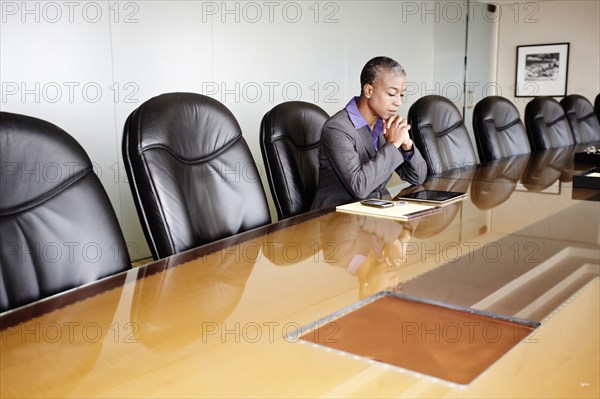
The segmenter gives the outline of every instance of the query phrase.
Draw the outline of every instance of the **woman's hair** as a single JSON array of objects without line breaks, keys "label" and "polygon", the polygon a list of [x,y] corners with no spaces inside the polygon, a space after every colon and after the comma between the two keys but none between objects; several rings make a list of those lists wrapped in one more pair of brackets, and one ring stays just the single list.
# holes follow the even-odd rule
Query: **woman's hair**
[{"label": "woman's hair", "polygon": [[393,71],[400,73],[406,78],[406,73],[403,67],[399,63],[392,59],[388,57],[382,56],[378,56],[368,61],[363,68],[360,76],[361,88],[361,94],[365,84],[372,84],[381,73]]}]

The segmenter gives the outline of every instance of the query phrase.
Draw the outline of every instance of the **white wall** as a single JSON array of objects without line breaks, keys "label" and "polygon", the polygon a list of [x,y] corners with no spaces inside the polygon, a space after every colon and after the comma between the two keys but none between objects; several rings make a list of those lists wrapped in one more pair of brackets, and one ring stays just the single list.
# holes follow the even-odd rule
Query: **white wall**
[{"label": "white wall", "polygon": [[566,1],[547,1],[503,4],[499,28],[497,80],[499,93],[516,104],[523,118],[526,105],[532,98],[514,97],[514,91],[516,68],[516,47],[520,45],[531,45],[570,42],[570,49],[567,88],[567,94],[581,94],[593,103],[600,90],[600,1],[596,0],[577,1],[573,0]]},{"label": "white wall", "polygon": [[405,66],[411,86],[408,102],[401,111],[405,116],[411,103],[425,94],[441,94],[464,81],[465,19],[464,2],[356,1],[211,2],[207,1],[11,1],[1,0],[0,54],[1,110],[39,117],[61,126],[81,143],[94,163],[118,216],[127,241],[137,247],[131,257],[138,259],[149,255],[126,180],[121,158],[122,129],[127,116],[144,101],[163,92],[184,91],[204,93],[224,103],[236,116],[257,162],[263,167],[258,142],[259,121],[267,111],[283,101],[297,99],[316,103],[331,114],[342,108],[351,97],[359,93],[359,73],[365,62],[375,55],[389,55]]}]

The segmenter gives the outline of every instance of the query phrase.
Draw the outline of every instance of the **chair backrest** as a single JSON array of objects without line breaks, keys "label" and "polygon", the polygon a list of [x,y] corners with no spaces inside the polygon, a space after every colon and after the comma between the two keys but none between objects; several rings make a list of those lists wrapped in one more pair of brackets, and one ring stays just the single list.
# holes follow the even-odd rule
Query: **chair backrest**
[{"label": "chair backrest", "polygon": [[598,94],[595,99],[594,104],[594,111],[598,120],[600,121],[600,94]]},{"label": "chair backrest", "polygon": [[537,151],[552,148],[562,147],[571,145],[575,143],[572,133],[567,121],[564,111],[559,102],[551,97],[541,96],[543,97],[537,97],[528,103],[525,109],[525,124],[530,144],[533,151]]},{"label": "chair backrest", "polygon": [[473,126],[476,143],[480,161],[486,162],[525,153],[529,153],[531,149],[525,127],[521,120],[519,112],[515,105],[506,98],[498,96],[490,96],[484,98],[478,102],[474,109],[473,116]]},{"label": "chair backrest", "polygon": [[437,174],[452,169],[475,164],[477,163],[473,146],[459,111],[451,101],[442,96],[430,95],[421,98],[414,103],[409,110],[408,117],[408,122],[411,126],[411,137],[427,163],[428,175]]},{"label": "chair backrest", "polygon": [[0,256],[0,311],[6,311],[130,268],[130,261],[125,242],[113,209],[104,189],[94,171],[88,155],[72,136],[49,122],[28,116],[4,112],[0,112],[0,158],[2,171],[0,181],[0,234],[2,245]]},{"label": "chair backrest", "polygon": [[262,120],[260,130],[260,147],[267,174],[268,181],[272,194],[279,219],[284,219],[305,212],[309,210],[317,188],[319,173],[319,159],[318,152],[322,129],[329,116],[324,110],[314,104],[298,101],[281,103],[265,114]]},{"label": "chair backrest", "polygon": [[578,95],[570,95],[563,98],[560,103],[565,113],[576,143],[587,143],[600,141],[600,123],[598,119],[595,115],[593,106],[585,97]]},{"label": "chair backrest", "polygon": [[170,93],[157,96],[145,102],[128,117],[124,130],[122,151],[131,189],[144,232],[154,258],[161,258],[269,223],[270,216],[264,191],[256,165],[236,119],[230,111],[218,101],[204,95],[192,93]]}]

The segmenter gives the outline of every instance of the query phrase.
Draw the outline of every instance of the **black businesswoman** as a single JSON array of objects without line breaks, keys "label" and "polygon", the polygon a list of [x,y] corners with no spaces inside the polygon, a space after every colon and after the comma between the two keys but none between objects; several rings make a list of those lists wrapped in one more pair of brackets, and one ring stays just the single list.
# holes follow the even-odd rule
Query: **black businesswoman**
[{"label": "black businesswoman", "polygon": [[403,180],[415,185],[421,184],[425,179],[427,172],[425,161],[411,140],[408,133],[410,126],[398,113],[406,86],[406,73],[400,64],[388,57],[376,57],[367,62],[361,73],[361,95],[350,100],[346,107],[328,119],[323,128],[319,154],[320,169],[319,174],[319,182],[312,205],[312,209],[368,198],[382,198],[387,192],[385,188],[395,170]]}]

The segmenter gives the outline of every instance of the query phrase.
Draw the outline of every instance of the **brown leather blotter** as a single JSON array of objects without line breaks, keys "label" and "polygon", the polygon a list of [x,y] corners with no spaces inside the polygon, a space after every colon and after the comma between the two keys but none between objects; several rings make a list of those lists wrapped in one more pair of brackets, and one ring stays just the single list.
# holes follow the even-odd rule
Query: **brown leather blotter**
[{"label": "brown leather blotter", "polygon": [[460,384],[467,384],[534,330],[538,323],[496,319],[489,316],[440,306],[404,298],[389,293],[332,321],[318,324],[319,328],[306,332],[300,339],[442,379]]}]

